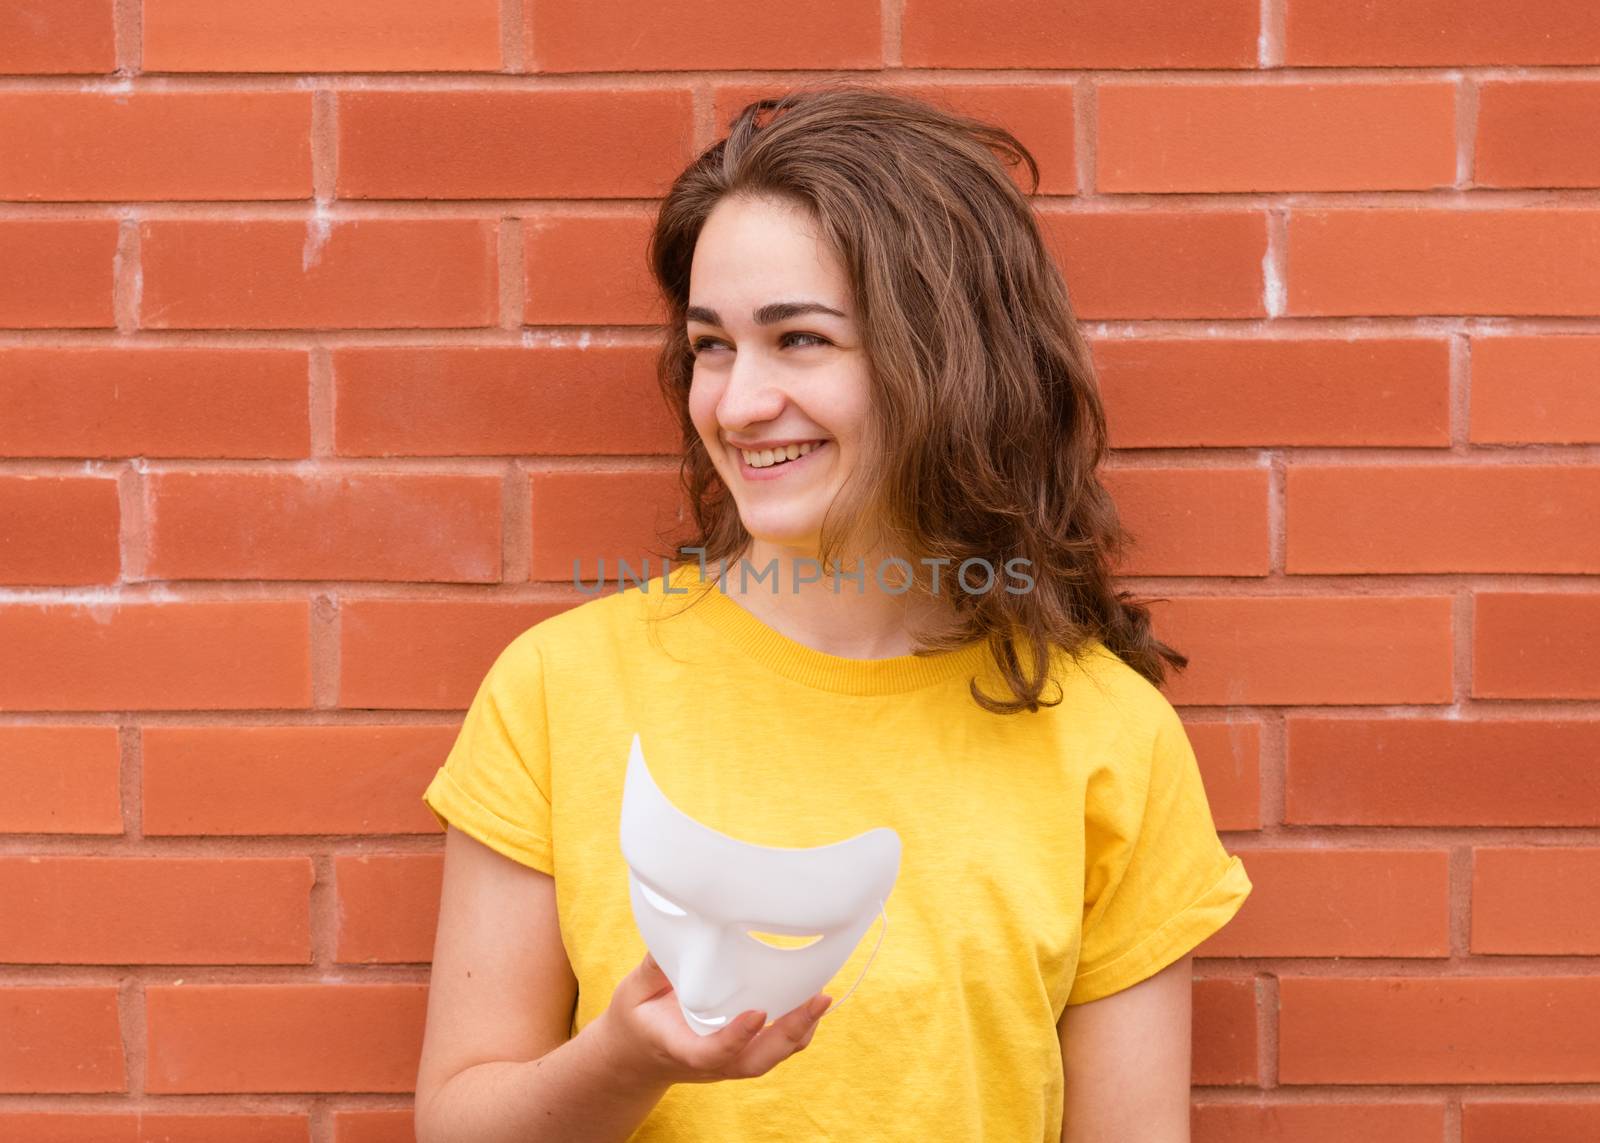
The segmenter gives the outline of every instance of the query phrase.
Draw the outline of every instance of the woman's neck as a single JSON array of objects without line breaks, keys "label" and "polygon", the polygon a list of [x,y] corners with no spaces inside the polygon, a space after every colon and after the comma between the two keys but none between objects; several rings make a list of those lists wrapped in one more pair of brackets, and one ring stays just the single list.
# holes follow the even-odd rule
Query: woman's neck
[{"label": "woman's neck", "polygon": [[[727,560],[722,591],[774,630],[812,649],[846,658],[875,659],[911,654],[920,636],[952,629],[958,619],[946,595],[899,588],[905,567],[882,563],[887,553],[840,557],[838,569],[823,572],[819,559],[805,549],[767,544],[754,539],[741,555]],[[707,567],[708,578],[717,579],[718,569]]]}]

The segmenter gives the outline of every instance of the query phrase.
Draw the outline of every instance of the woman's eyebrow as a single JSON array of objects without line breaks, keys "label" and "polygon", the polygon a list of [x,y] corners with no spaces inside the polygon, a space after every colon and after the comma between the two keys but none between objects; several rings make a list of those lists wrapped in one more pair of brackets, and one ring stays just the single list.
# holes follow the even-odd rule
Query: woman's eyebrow
[{"label": "woman's eyebrow", "polygon": [[[755,310],[752,316],[757,324],[768,325],[807,313],[824,313],[848,320],[848,315],[835,308],[817,302],[803,301],[771,302]],[[717,311],[704,306],[690,305],[685,312],[686,320],[721,326],[722,322]]]}]

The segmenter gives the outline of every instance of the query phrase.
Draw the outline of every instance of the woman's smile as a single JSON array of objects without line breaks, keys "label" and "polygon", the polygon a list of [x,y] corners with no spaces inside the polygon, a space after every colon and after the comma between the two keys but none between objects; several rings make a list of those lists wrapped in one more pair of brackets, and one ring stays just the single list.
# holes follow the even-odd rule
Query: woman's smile
[{"label": "woman's smile", "polygon": [[[826,453],[831,442],[826,439],[812,445],[809,450],[794,458],[758,467],[751,465],[744,450],[736,448],[732,451],[737,458],[740,474],[746,480],[761,481],[778,479],[812,467],[819,453]],[[757,457],[765,453],[751,453]]]}]

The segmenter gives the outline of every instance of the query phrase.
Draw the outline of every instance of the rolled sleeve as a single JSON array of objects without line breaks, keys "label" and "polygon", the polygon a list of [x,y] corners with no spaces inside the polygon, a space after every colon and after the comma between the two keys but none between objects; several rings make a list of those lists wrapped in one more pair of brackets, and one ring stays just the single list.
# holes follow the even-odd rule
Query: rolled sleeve
[{"label": "rolled sleeve", "polygon": [[1236,914],[1253,888],[1241,857],[1227,853],[1218,837],[1193,748],[1176,712],[1162,696],[1159,721],[1142,781],[1131,794],[1103,787],[1088,805],[1085,918],[1077,972],[1066,1003],[1072,1005],[1103,998],[1148,978],[1179,959],[1225,925]]},{"label": "rolled sleeve", "polygon": [[526,633],[500,653],[479,687],[447,758],[421,796],[442,827],[452,825],[505,856],[552,875],[550,776],[542,665],[537,646]]}]

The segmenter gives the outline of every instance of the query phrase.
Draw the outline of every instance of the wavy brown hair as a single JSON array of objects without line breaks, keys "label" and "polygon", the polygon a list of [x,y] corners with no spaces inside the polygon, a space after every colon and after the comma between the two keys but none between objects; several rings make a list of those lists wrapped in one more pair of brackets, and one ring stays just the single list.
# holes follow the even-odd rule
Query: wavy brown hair
[{"label": "wavy brown hair", "polygon": [[[1156,685],[1188,658],[1153,637],[1148,607],[1115,590],[1111,569],[1129,540],[1097,472],[1107,451],[1105,418],[1090,353],[1028,198],[1038,187],[1037,161],[1010,131],[891,90],[837,81],[746,104],[722,138],[699,155],[675,180],[659,209],[647,255],[667,312],[657,372],[664,396],[680,421],[684,447],[679,476],[694,518],[694,535],[678,548],[701,548],[708,563],[739,556],[751,539],[692,422],[688,399],[695,360],[685,330],[693,252],[712,207],[729,195],[772,199],[802,207],[845,265],[871,375],[867,457],[830,508],[821,533],[821,564],[832,568],[847,533],[862,520],[879,520],[877,535],[914,567],[909,590],[930,591],[927,561],[983,559],[995,570],[1020,557],[1035,581],[1030,591],[950,591],[957,626],[919,641],[915,654],[930,654],[984,639],[1014,697],[997,700],[968,683],[975,702],[999,714],[1059,703],[1045,697],[1052,646],[1077,657],[1095,639]],[[1025,195],[1007,169],[1021,162],[1032,183]]]}]

